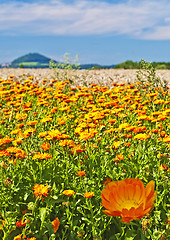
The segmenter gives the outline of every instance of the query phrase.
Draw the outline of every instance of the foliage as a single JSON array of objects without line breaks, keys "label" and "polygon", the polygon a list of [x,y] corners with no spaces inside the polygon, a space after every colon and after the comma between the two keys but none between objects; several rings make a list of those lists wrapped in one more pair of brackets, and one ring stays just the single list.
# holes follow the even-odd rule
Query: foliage
[{"label": "foliage", "polygon": [[67,80],[72,81],[69,76],[70,72],[70,70],[76,69],[75,70],[79,69],[80,65],[78,62],[78,55],[75,56],[75,59],[73,59],[71,55],[69,54],[71,53],[65,53],[64,56],[65,61],[62,63],[57,63],[52,60],[50,60],[49,64],[49,68],[53,70],[55,78],[59,78],[59,71],[60,69],[63,70],[63,73],[60,80]]},{"label": "foliage", "polygon": [[136,74],[138,81],[142,82],[141,83],[141,87],[144,88],[144,86],[146,83],[149,89],[153,89],[155,88],[162,87],[165,91],[168,84],[166,80],[162,81],[161,80],[156,74],[156,70],[152,63],[148,63],[147,61],[143,60],[141,60],[139,64],[139,68],[140,68],[137,72],[137,76]]},{"label": "foliage", "polygon": [[128,60],[124,62],[116,65],[115,68],[118,69],[116,68],[127,69],[138,69],[139,68],[139,64],[137,62],[133,62],[133,61]]},{"label": "foliage", "polygon": [[[116,65],[114,68],[117,69],[140,69],[141,61],[139,62],[134,62],[130,60],[128,60],[124,62]],[[152,62],[152,66],[156,69],[164,69],[162,70],[170,69],[170,62]]]},{"label": "foliage", "polygon": [[73,59],[71,55],[69,54],[71,53],[65,53],[64,56],[64,62],[62,63],[57,63],[53,60],[50,60],[49,64],[49,68],[54,69],[54,70],[57,69],[62,69],[66,70],[79,69],[79,65],[80,65],[78,62],[78,55],[75,56],[75,59]]},{"label": "foliage", "polygon": [[24,67],[23,63],[20,63],[19,68],[24,68]]}]

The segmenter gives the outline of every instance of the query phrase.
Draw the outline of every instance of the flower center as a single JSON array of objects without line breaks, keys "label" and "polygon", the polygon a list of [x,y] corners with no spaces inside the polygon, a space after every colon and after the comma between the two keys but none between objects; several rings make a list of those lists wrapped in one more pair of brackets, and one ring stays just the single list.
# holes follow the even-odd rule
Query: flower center
[{"label": "flower center", "polygon": [[122,201],[121,206],[122,209],[125,209],[130,210],[132,207],[137,208],[139,207],[140,203],[138,202],[133,201],[135,200],[125,200],[127,201]]}]

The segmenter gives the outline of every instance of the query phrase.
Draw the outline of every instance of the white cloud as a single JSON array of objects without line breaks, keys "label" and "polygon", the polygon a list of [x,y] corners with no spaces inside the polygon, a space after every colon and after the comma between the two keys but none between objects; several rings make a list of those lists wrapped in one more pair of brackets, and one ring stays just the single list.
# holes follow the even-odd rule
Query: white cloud
[{"label": "white cloud", "polygon": [[90,0],[74,1],[70,4],[67,3],[61,0],[39,1],[29,3],[17,2],[17,0],[12,2],[0,3],[0,34],[12,34],[21,35],[25,34],[32,35],[84,35],[107,34],[119,35],[124,34],[128,35],[131,37],[141,39],[150,39],[157,40],[170,39],[170,20],[169,16],[170,10],[170,2],[167,0],[160,1],[154,0],[138,1],[140,0],[128,0],[121,3],[110,3],[103,1],[95,0],[97,1]]},{"label": "white cloud", "polygon": [[156,27],[150,32],[145,36],[143,36],[143,39],[151,40],[155,39],[153,40],[170,40],[170,25],[166,26],[160,26]]}]

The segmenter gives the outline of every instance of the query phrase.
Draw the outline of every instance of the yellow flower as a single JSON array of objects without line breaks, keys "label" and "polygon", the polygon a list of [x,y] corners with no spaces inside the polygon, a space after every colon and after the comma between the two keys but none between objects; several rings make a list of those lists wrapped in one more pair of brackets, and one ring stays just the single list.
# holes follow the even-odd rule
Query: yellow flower
[{"label": "yellow flower", "polygon": [[45,160],[50,159],[53,157],[49,156],[51,155],[47,153],[38,153],[34,155],[32,159],[34,160],[37,159],[42,159],[40,160],[47,159]]},{"label": "yellow flower", "polygon": [[161,164],[159,167],[160,170],[168,170],[168,169],[167,165]]},{"label": "yellow flower", "polygon": [[49,122],[52,121],[52,118],[47,117],[45,118],[44,118],[40,121],[43,123]]},{"label": "yellow flower", "polygon": [[129,123],[123,123],[119,125],[119,129],[123,129],[126,128],[130,126]]},{"label": "yellow flower", "polygon": [[138,135],[134,136],[134,139],[144,140],[148,140],[146,139],[150,138],[150,135],[148,135],[144,133],[145,134],[139,133],[141,134],[136,134]]},{"label": "yellow flower", "polygon": [[120,145],[122,142],[123,141],[114,141],[113,147],[114,149],[118,149]]},{"label": "yellow flower", "polygon": [[168,137],[163,138],[163,142],[168,143],[170,143],[170,136],[166,136]]},{"label": "yellow flower", "polygon": [[84,195],[85,198],[89,198],[93,197],[94,193],[95,192],[88,192],[84,193]]},{"label": "yellow flower", "polygon": [[65,195],[70,196],[76,193],[72,190],[64,190],[62,193]]},{"label": "yellow flower", "polygon": [[33,126],[35,125],[39,122],[37,121],[30,121],[25,123],[28,124],[26,125]]}]

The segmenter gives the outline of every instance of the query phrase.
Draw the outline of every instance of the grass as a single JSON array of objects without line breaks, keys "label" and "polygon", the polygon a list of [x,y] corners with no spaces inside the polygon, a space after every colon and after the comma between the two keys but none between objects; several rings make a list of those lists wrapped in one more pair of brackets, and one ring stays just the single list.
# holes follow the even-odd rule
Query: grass
[{"label": "grass", "polygon": [[31,68],[38,67],[36,68],[47,67],[48,69],[49,65],[49,64],[46,63],[32,62],[23,62],[19,64],[18,63],[18,67],[23,66],[21,67]]}]

